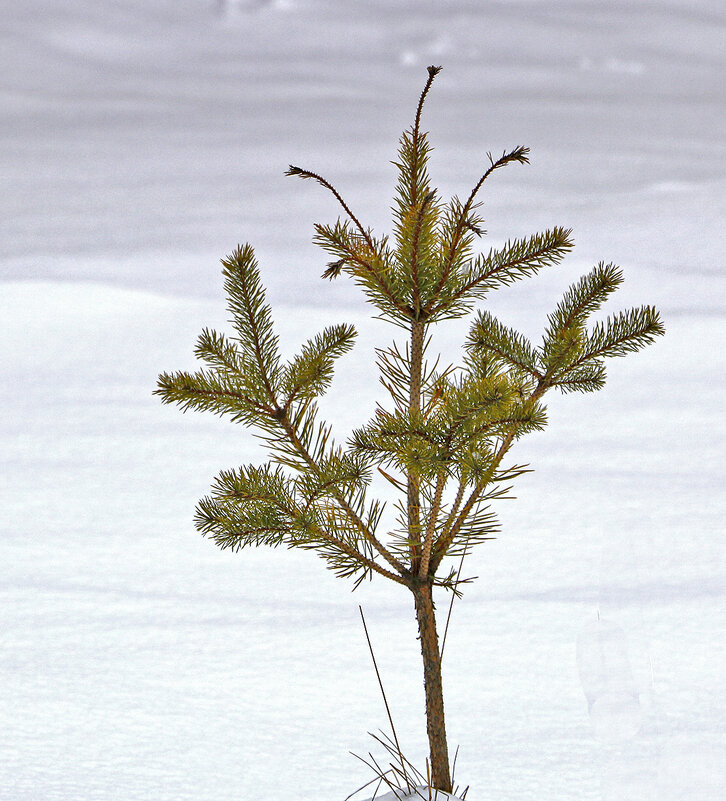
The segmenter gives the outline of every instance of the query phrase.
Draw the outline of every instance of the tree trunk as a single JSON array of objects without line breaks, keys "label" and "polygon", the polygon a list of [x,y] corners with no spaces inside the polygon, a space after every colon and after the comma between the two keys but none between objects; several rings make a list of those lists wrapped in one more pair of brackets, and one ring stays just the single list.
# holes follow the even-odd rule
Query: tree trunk
[{"label": "tree trunk", "polygon": [[441,668],[441,663],[431,585],[427,583],[418,587],[414,591],[415,604],[424,668],[424,679],[427,725],[430,753],[432,787],[447,792],[452,792],[445,722]]},{"label": "tree trunk", "polygon": [[[409,472],[407,492],[408,528],[409,533],[411,558],[411,571],[415,576],[419,570],[422,546],[421,516],[419,478]],[[412,417],[421,412],[421,395],[424,334],[424,325],[419,322],[412,322],[410,361],[411,368],[410,379],[409,410]]]}]

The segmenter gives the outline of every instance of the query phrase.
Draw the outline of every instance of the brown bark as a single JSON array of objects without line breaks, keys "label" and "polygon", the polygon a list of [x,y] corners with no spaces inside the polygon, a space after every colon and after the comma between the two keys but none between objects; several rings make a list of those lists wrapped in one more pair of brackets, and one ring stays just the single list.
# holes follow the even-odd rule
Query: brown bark
[{"label": "brown bark", "polygon": [[423,660],[427,726],[431,767],[431,779],[433,788],[448,792],[452,792],[445,722],[440,654],[431,586],[428,582],[414,588],[415,605]]},{"label": "brown bark", "polygon": [[[431,767],[431,780],[433,788],[448,792],[452,791],[446,733],[441,670],[441,661],[432,595],[432,587],[427,576],[422,576],[412,587],[415,603],[424,670],[425,703]],[[410,361],[411,367],[409,409],[412,415],[421,411],[422,370],[424,338],[424,323],[415,320],[412,324]],[[415,476],[409,475],[408,484],[408,519],[409,533],[412,543],[412,558],[411,571],[414,577],[419,572],[422,545],[420,513],[420,491]]]}]

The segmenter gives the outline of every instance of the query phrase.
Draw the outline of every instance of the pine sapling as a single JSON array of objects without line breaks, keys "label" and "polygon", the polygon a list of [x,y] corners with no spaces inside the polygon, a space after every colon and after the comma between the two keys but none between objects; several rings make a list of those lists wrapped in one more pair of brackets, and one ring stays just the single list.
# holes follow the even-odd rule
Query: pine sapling
[{"label": "pine sapling", "polygon": [[[330,426],[319,417],[317,401],[331,383],[335,361],[352,349],[356,333],[351,324],[332,325],[306,342],[294,358],[283,360],[253,249],[246,243],[221,262],[233,330],[230,336],[204,329],[195,350],[205,369],[160,374],[156,391],[164,403],[215,412],[255,430],[270,451],[267,464],[222,471],[197,507],[195,523],[199,531],[224,549],[282,545],[316,551],[337,575],[351,579],[354,587],[378,574],[412,593],[421,646],[432,788],[452,791],[443,697],[440,648],[433,591],[461,594],[461,582],[453,564],[499,531],[491,505],[526,468],[504,462],[515,440],[546,425],[544,394],[555,387],[564,393],[599,391],[605,384],[605,359],[635,352],[665,333],[658,312],[651,306],[629,309],[588,327],[588,319],[623,282],[620,268],[602,262],[568,289],[548,319],[541,344],[536,345],[482,308],[474,312],[460,364],[442,369],[427,359],[432,326],[470,314],[488,293],[559,263],[572,247],[571,231],[559,226],[478,254],[475,247],[485,233],[477,199],[484,184],[499,168],[528,162],[528,149],[520,146],[492,158],[467,198],[445,201],[431,184],[427,167],[430,153],[427,134],[421,130],[422,108],[440,67],[430,67],[412,125],[400,138],[391,236],[377,236],[358,219],[334,185],[316,173],[292,165],[286,174],[317,182],[333,195],[345,214],[332,225],[316,224],[314,239],[332,258],[322,276],[331,279],[348,274],[362,290],[376,317],[404,332],[406,341],[379,348],[377,364],[389,400],[342,445],[334,442]],[[399,495],[395,521],[384,514],[384,502],[371,494],[375,474],[385,476]]]}]

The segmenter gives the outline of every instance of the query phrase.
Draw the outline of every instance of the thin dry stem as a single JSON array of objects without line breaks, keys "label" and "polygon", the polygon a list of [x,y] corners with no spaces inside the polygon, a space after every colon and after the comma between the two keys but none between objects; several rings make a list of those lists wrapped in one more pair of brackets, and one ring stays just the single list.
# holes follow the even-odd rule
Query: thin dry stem
[{"label": "thin dry stem", "polygon": [[366,637],[373,663],[376,675],[378,680],[392,732],[400,762],[405,776],[405,769],[404,760],[398,740],[392,716],[385,692],[370,638],[362,608],[359,604],[359,609]]}]

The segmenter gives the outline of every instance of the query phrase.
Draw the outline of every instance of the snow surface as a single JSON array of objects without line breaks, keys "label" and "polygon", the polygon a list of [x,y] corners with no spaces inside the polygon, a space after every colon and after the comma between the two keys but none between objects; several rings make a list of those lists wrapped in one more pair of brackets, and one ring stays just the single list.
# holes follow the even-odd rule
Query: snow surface
[{"label": "snow surface", "polygon": [[375,795],[376,801],[462,801],[459,797],[442,791],[431,790],[419,784],[411,793],[398,789],[392,790],[382,795]]},{"label": "snow surface", "polygon": [[[627,280],[613,308],[654,302],[663,312],[668,334],[649,350],[611,365],[608,387],[596,396],[553,398],[548,430],[523,441],[511,458],[536,468],[517,485],[518,501],[500,506],[504,534],[472,557],[465,569],[478,579],[455,608],[444,660],[450,741],[460,747],[456,772],[471,801],[722,800],[726,795],[723,487],[724,291],[726,192],[726,15],[721,0],[531,0],[206,2],[202,0],[29,0],[4,7],[0,29],[0,167],[8,188],[0,196],[0,280],[2,512],[0,521],[0,800],[340,801],[371,777],[348,750],[365,756],[386,720],[356,609],[364,607],[400,740],[409,759],[422,766],[426,751],[420,670],[412,609],[404,592],[375,582],[353,595],[308,552],[222,553],[193,531],[192,510],[220,469],[261,458],[254,439],[223,421],[162,406],[150,395],[159,371],[193,366],[192,347],[202,326],[225,326],[218,259],[246,239],[256,245],[285,347],[293,348],[325,324],[352,320],[361,333],[325,404],[340,437],[371,414],[377,395],[372,353],[393,334],[368,318],[353,286],[317,280],[326,258],[309,243],[313,222],[334,220],[338,209],[318,187],[282,176],[290,161],[325,173],[374,227],[386,227],[397,136],[408,124],[429,63],[444,64],[424,114],[435,148],[432,172],[444,194],[467,192],[487,153],[522,143],[532,147],[532,166],[502,170],[488,183],[484,210],[491,244],[557,224],[574,227],[577,249],[562,267],[492,298],[496,315],[534,336],[563,289],[600,258],[621,264]],[[450,353],[465,329],[455,326],[439,342]]]}]

